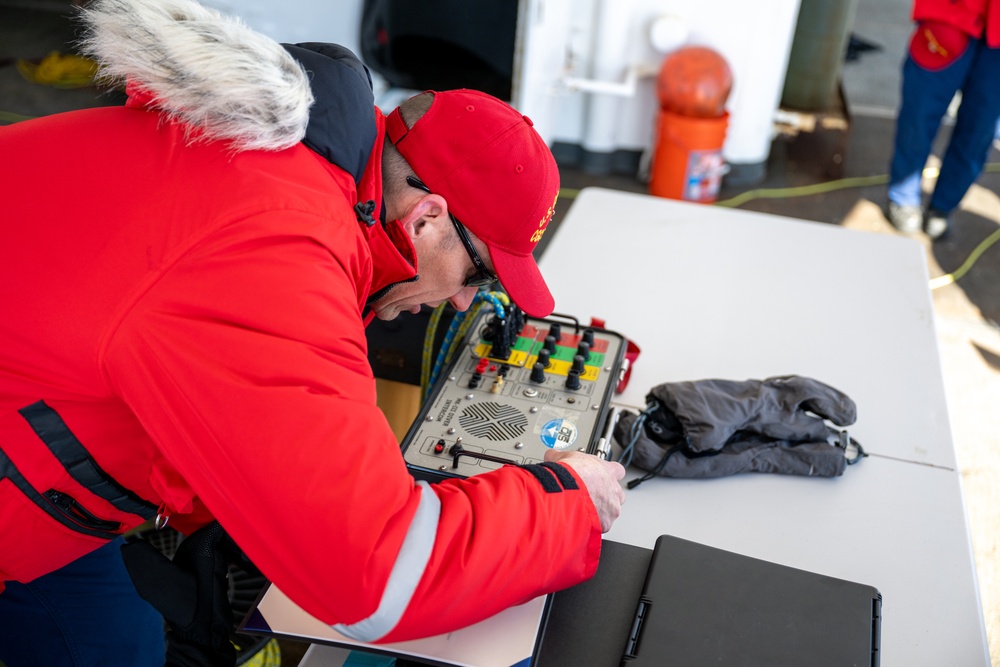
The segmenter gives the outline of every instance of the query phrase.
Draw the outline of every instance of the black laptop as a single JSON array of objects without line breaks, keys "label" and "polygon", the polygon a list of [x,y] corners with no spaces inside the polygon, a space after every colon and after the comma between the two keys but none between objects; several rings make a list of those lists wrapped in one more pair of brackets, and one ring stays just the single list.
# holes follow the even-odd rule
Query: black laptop
[{"label": "black laptop", "polygon": [[670,536],[660,536],[653,551],[605,540],[598,574],[588,582],[555,594],[534,665],[538,667],[625,667],[708,666],[773,667],[809,665],[813,667],[878,667],[882,596],[876,588],[776,564]]}]

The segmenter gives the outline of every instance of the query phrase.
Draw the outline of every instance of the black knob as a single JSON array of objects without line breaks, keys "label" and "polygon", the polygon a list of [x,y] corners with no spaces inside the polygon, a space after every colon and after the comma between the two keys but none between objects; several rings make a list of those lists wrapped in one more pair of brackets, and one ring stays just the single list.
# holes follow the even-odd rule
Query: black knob
[{"label": "black knob", "polygon": [[579,389],[581,385],[579,377],[579,372],[571,369],[568,374],[567,380],[565,385],[567,389],[574,390]]},{"label": "black knob", "polygon": [[530,378],[531,381],[537,383],[543,383],[545,380],[544,365],[540,362],[536,362],[533,366],[531,371]]},{"label": "black knob", "polygon": [[572,363],[571,370],[575,371],[578,375],[584,372],[585,368],[585,357],[579,354],[574,356]]},{"label": "black knob", "polygon": [[550,335],[549,335],[544,338],[543,348],[551,352],[554,351],[556,344],[556,338]]},{"label": "black knob", "polygon": [[593,346],[594,338],[594,329],[588,328],[583,331],[582,337],[582,341],[586,342],[588,345]]},{"label": "black knob", "polygon": [[550,365],[550,359],[551,353],[548,349],[544,349],[539,350],[537,360],[544,368],[548,368]]},{"label": "black knob", "polygon": [[588,360],[590,356],[590,350],[591,344],[585,341],[580,341],[577,352],[578,355],[583,357],[585,361]]},{"label": "black knob", "polygon": [[558,323],[552,323],[549,330],[548,335],[550,335],[557,341],[561,338],[561,325]]}]

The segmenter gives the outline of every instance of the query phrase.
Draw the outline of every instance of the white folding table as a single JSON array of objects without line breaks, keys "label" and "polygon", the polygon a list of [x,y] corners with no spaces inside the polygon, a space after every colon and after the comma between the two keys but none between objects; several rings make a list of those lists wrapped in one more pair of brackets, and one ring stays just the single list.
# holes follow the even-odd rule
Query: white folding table
[{"label": "white folding table", "polygon": [[882,666],[990,665],[971,543],[949,424],[923,248],[913,240],[844,229],[830,225],[595,188],[583,189],[550,241],[539,264],[556,300],[556,310],[586,320],[595,316],[642,348],[626,390],[615,402],[640,409],[650,388],[664,382],[718,378],[741,380],[787,374],[810,376],[844,391],[858,403],[858,420],[849,430],[871,455],[833,479],[749,474],[713,480],[652,479],[629,491],[623,513],[607,538],[650,548],[659,534],[672,535],[807,570],[873,585],[883,593]]}]

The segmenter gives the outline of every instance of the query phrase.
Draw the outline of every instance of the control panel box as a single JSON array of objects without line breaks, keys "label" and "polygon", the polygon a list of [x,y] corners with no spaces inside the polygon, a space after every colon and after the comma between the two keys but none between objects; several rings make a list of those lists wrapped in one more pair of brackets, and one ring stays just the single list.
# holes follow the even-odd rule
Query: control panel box
[{"label": "control panel box", "polygon": [[615,389],[625,372],[625,339],[615,332],[593,327],[582,327],[573,319],[532,319],[515,310],[501,321],[490,310],[480,314],[437,381],[401,445],[406,465],[416,478],[432,481],[473,476],[508,464],[521,465],[541,462],[547,449],[573,450],[609,457],[611,436],[610,402]]}]

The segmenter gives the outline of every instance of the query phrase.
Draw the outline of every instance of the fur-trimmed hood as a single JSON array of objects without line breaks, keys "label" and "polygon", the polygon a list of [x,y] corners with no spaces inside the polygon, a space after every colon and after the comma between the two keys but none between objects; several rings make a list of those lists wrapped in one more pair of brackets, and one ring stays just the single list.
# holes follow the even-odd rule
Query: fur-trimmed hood
[{"label": "fur-trimmed hood", "polygon": [[193,0],[95,0],[82,10],[85,33],[81,45],[86,53],[97,60],[105,77],[138,87],[153,98],[156,109],[190,127],[189,140],[226,140],[233,150],[282,150],[301,142],[328,161],[351,174],[356,182],[360,182],[379,133],[370,73],[351,51],[339,45],[322,43],[283,45],[251,29],[240,20],[204,7]]},{"label": "fur-trimmed hood", "polygon": [[84,51],[98,62],[104,75],[117,82],[127,81],[151,94],[159,110],[199,131],[190,135],[197,140],[229,140],[235,150],[261,149],[276,150],[287,148],[304,139],[314,98],[306,70],[281,44],[248,28],[240,19],[225,16],[190,0],[96,0],[82,9],[85,32],[81,45]]}]

